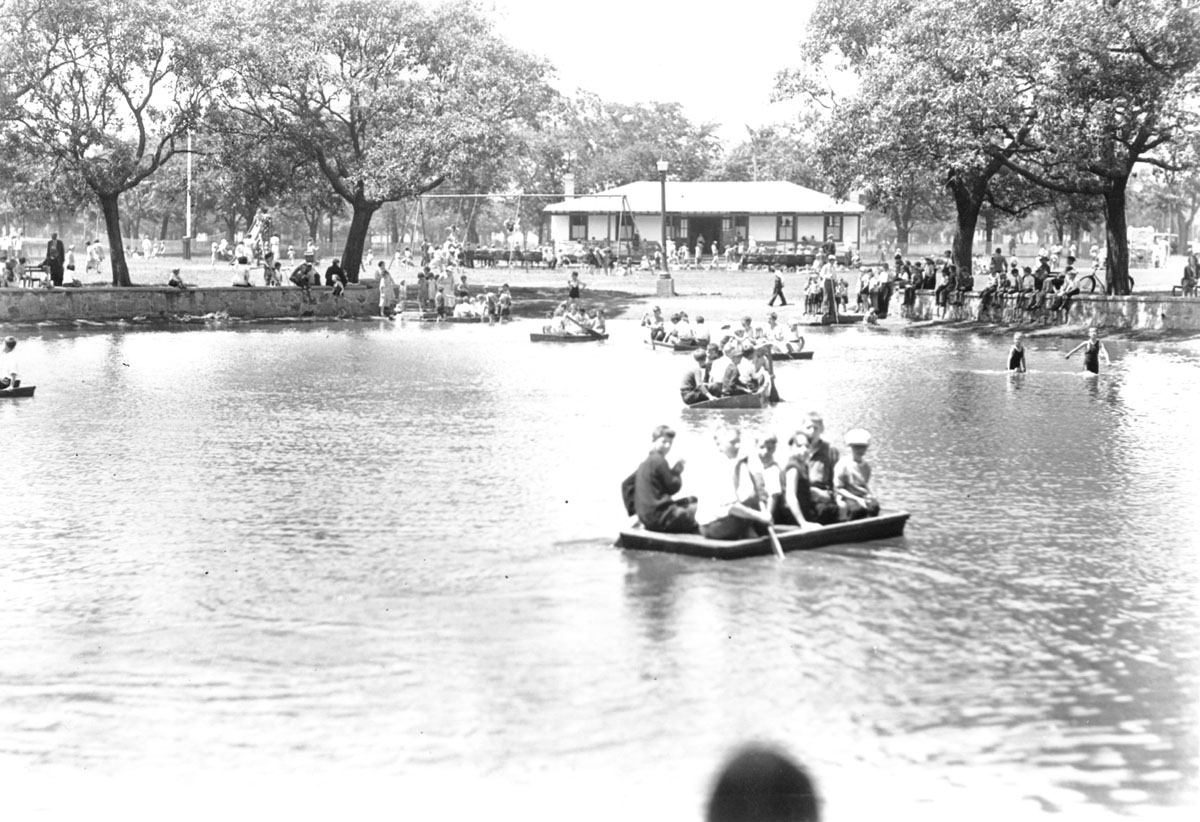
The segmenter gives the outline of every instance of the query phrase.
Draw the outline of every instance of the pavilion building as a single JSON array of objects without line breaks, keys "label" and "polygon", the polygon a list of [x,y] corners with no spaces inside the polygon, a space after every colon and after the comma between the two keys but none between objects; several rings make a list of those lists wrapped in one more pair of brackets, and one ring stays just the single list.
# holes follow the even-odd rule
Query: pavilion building
[{"label": "pavilion building", "polygon": [[[805,245],[819,245],[832,235],[840,252],[860,249],[863,206],[785,181],[704,181],[680,182],[667,180],[665,187],[667,234],[668,242],[687,246],[690,251],[701,237],[707,246],[716,237],[720,242],[722,251],[738,244],[793,253]],[[578,243],[633,243],[635,248],[646,242],[656,247],[661,238],[663,189],[660,181],[638,181],[589,195],[573,196],[573,183],[568,180],[563,201],[543,207],[549,221],[550,238],[560,247]]]}]

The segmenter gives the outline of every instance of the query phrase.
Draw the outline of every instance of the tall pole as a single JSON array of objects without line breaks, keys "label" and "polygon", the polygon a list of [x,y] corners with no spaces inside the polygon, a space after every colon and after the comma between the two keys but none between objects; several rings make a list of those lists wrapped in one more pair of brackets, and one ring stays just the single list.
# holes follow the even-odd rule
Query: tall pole
[{"label": "tall pole", "polygon": [[185,235],[183,239],[183,257],[186,261],[191,259],[192,226],[192,133],[190,128],[187,133],[186,189],[185,202]]},{"label": "tall pole", "polygon": [[666,202],[666,162],[661,162],[660,167],[661,214],[661,244],[662,266],[664,275],[669,274],[667,247],[667,225]]},{"label": "tall pole", "polygon": [[669,165],[666,159],[657,161],[657,168],[660,173],[661,215],[662,268],[656,286],[656,291],[659,297],[669,297],[674,296],[673,281],[669,272],[669,268],[667,248],[667,223],[666,178]]}]

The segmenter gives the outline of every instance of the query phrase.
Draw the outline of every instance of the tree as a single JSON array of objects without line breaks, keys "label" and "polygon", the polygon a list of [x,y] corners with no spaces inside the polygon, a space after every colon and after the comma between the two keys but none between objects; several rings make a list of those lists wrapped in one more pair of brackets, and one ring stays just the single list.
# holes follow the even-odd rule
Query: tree
[{"label": "tree", "polygon": [[[1026,138],[1034,113],[1030,107],[1029,78],[1032,62],[1021,36],[1028,16],[1018,1],[982,4],[974,0],[937,0],[921,3],[880,0],[822,0],[814,13],[803,65],[778,77],[776,97],[809,96],[831,111],[820,133],[822,167],[837,191],[866,190],[881,203],[907,204],[936,180],[955,207],[954,259],[963,272],[971,271],[973,241],[980,214],[987,207],[1016,214],[1029,209],[1034,203],[1001,195],[1028,195],[1030,187],[993,187],[993,181],[1004,166],[1003,158],[1015,152]],[[855,82],[851,94],[838,96],[819,81],[830,66],[848,71]]]},{"label": "tree", "polygon": [[1126,210],[1129,182],[1139,162],[1172,173],[1183,169],[1168,159],[1169,144],[1195,133],[1198,118],[1189,103],[1200,91],[1200,14],[1187,0],[1110,0],[1102,5],[1086,0],[1064,0],[1046,7],[1030,1],[1033,15],[1029,49],[1045,56],[1036,90],[1037,128],[1020,152],[998,158],[1033,182],[1058,192],[1103,197],[1106,221],[1108,292],[1123,295],[1131,292]]},{"label": "tree", "polygon": [[746,127],[748,139],[733,146],[713,169],[710,176],[719,180],[747,181],[762,180],[782,180],[813,188],[820,188],[824,181],[816,160],[817,148],[812,138],[817,123],[815,116],[810,113],[791,122],[780,123],[757,128]]},{"label": "tree", "polygon": [[267,0],[246,11],[240,3],[214,8],[219,17],[247,17],[246,26],[256,37],[235,43],[229,60],[238,88],[227,104],[256,118],[263,129],[294,145],[299,153],[311,159],[337,195],[351,208],[351,223],[342,260],[351,277],[357,277],[372,216],[385,203],[417,197],[483,158],[506,152],[512,124],[534,118],[547,91],[544,81],[548,66],[502,43],[478,5],[462,0],[433,8],[407,0]]},{"label": "tree", "polygon": [[178,141],[199,114],[217,72],[205,60],[209,53],[203,42],[192,34],[187,0],[10,0],[5,7],[9,14],[0,36],[0,71],[7,88],[0,105],[0,116],[55,177],[79,177],[99,204],[106,223],[114,285],[130,285],[119,219],[119,198],[151,176],[179,150]]}]

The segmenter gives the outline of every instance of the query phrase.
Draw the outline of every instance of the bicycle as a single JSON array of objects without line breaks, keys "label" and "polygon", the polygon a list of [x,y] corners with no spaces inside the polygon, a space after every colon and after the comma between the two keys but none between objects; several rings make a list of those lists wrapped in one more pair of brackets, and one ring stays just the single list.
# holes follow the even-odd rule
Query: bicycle
[{"label": "bicycle", "polygon": [[[1107,278],[1107,269],[1105,273],[1105,279],[1101,280],[1098,276],[1099,268],[1094,268],[1091,272],[1079,278],[1077,282],[1081,292],[1090,294],[1094,293],[1098,290],[1102,293],[1108,293]],[[1131,293],[1136,284],[1133,276],[1128,276]]]}]

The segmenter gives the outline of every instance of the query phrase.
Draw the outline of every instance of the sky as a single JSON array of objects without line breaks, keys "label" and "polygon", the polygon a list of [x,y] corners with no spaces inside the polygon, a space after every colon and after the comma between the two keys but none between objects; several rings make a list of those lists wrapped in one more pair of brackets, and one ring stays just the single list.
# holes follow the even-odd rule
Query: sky
[{"label": "sky", "polygon": [[744,0],[722,3],[701,0],[688,4],[659,0],[606,0],[590,3],[552,3],[547,0],[480,0],[507,42],[548,59],[557,70],[557,88],[568,94],[580,87],[612,102],[679,102],[693,122],[717,122],[720,136],[731,143],[745,138],[745,125],[757,126],[784,119],[795,106],[769,103],[776,71],[798,63],[799,45],[816,0]]}]

